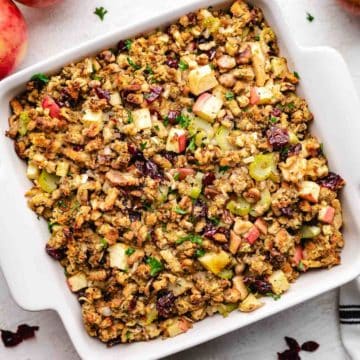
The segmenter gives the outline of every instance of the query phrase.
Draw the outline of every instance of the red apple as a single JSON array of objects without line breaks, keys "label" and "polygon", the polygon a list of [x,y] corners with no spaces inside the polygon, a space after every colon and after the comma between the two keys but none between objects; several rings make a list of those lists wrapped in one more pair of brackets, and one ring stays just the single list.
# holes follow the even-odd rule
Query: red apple
[{"label": "red apple", "polygon": [[195,170],[194,170],[190,168],[177,168],[177,172],[179,175],[179,180],[184,180],[188,175],[192,175],[195,174]]},{"label": "red apple", "polygon": [[28,37],[27,26],[21,13],[14,3],[9,0],[0,0],[0,79],[4,78],[7,75],[20,63],[24,56],[27,48],[27,41]]},{"label": "red apple", "polygon": [[42,107],[45,109],[49,109],[49,113],[52,118],[59,118],[60,116],[60,108],[56,103],[53,98],[52,98],[49,96],[45,96],[45,97],[42,102]]},{"label": "red apple", "polygon": [[252,87],[250,91],[250,104],[252,105],[256,105],[260,100],[260,98],[257,92],[257,88],[253,87]]},{"label": "red apple", "polygon": [[293,258],[294,263],[297,265],[299,265],[300,262],[303,258],[303,251],[301,246],[299,245],[298,244],[295,248],[295,252]]},{"label": "red apple", "polygon": [[260,232],[258,228],[255,226],[253,226],[247,234],[246,233],[245,239],[248,243],[252,245],[258,238],[260,236]]},{"label": "red apple", "polygon": [[259,229],[262,234],[266,235],[267,233],[267,225],[266,221],[262,220],[264,219],[259,218],[254,222],[255,226]]},{"label": "red apple", "polygon": [[43,8],[46,7],[51,6],[62,1],[63,0],[15,0],[27,6],[39,8]]}]

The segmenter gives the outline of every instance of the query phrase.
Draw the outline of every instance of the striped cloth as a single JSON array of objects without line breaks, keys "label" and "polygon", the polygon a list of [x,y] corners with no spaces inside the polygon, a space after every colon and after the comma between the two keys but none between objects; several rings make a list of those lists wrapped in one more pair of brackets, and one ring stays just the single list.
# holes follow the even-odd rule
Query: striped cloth
[{"label": "striped cloth", "polygon": [[343,286],[340,291],[339,319],[340,321],[340,330],[343,343],[351,359],[356,360],[360,359],[360,278],[358,278]]}]

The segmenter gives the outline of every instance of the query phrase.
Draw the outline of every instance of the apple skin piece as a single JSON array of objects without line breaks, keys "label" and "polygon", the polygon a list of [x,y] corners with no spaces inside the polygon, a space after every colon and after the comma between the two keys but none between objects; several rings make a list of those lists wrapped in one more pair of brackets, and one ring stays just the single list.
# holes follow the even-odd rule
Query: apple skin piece
[{"label": "apple skin piece", "polygon": [[259,238],[260,234],[260,233],[259,229],[255,226],[253,226],[250,230],[245,236],[245,240],[251,245],[255,243],[255,241]]},{"label": "apple skin piece", "polygon": [[166,150],[168,151],[172,151],[178,153],[179,153],[183,152],[186,148],[186,131],[183,129],[175,128],[171,128],[169,132],[169,133],[166,145]]},{"label": "apple skin piece", "polygon": [[176,169],[176,171],[179,175],[179,180],[184,180],[187,176],[196,174],[195,173],[195,170],[190,168],[180,168]]},{"label": "apple skin piece", "polygon": [[42,8],[52,6],[59,3],[63,1],[64,0],[15,0],[27,6],[31,7]]},{"label": "apple skin piece", "polygon": [[319,220],[325,223],[330,224],[332,223],[335,215],[335,210],[334,208],[330,206],[325,206],[327,207],[322,207],[319,212],[318,217]]},{"label": "apple skin piece", "polygon": [[300,185],[299,193],[299,197],[303,199],[307,200],[312,203],[317,203],[319,198],[320,190],[320,186],[316,183],[312,181],[303,181]]},{"label": "apple skin piece", "polygon": [[299,245],[295,247],[295,252],[293,258],[294,263],[297,265],[299,265],[300,262],[303,258],[303,250],[301,246]]},{"label": "apple skin piece", "polygon": [[26,23],[20,11],[12,1],[8,0],[0,0],[0,76],[0,80],[12,72],[22,60],[24,57],[27,49],[28,37],[28,32]]},{"label": "apple skin piece", "polygon": [[42,102],[42,107],[45,109],[49,109],[49,113],[52,118],[60,118],[60,108],[56,103],[54,100],[54,99],[49,96],[45,96],[45,97]]},{"label": "apple skin piece", "polygon": [[222,100],[213,95],[209,93],[203,93],[203,94],[199,96],[195,103],[193,107],[193,112],[201,118],[209,122],[213,122],[222,107],[223,103]]},{"label": "apple skin piece", "polygon": [[205,65],[194,69],[190,71],[188,78],[188,83],[191,91],[194,95],[198,95],[209,90],[218,85],[218,82],[215,76],[214,72],[209,65]]},{"label": "apple skin piece", "polygon": [[267,233],[267,225],[266,221],[261,218],[259,218],[254,222],[255,226],[259,229],[262,234],[266,235]]},{"label": "apple skin piece", "polygon": [[250,104],[252,105],[265,104],[272,104],[275,100],[274,94],[273,90],[276,88],[266,87],[252,87],[250,91]]}]

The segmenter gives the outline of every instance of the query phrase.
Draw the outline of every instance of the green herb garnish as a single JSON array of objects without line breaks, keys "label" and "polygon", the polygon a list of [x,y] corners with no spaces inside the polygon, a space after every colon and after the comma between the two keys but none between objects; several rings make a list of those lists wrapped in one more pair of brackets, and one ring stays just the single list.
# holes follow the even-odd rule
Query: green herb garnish
[{"label": "green herb garnish", "polygon": [[258,35],[257,35],[253,38],[257,41],[259,41],[260,40],[260,36]]},{"label": "green herb garnish", "polygon": [[144,142],[140,144],[140,146],[141,150],[145,150],[147,146],[147,142]]},{"label": "green herb garnish", "polygon": [[265,295],[271,297],[276,301],[280,299],[281,297],[281,295],[272,293],[273,292],[268,292],[270,293],[266,293]]},{"label": "green herb garnish", "polygon": [[152,69],[149,65],[146,65],[145,72],[150,75],[153,75],[154,73]]},{"label": "green herb garnish", "polygon": [[182,60],[180,60],[178,66],[178,68],[182,71],[187,70],[189,67],[189,65],[185,62]]},{"label": "green herb garnish", "polygon": [[105,238],[101,238],[100,241],[100,245],[101,243],[102,248],[107,248],[108,244],[108,243]]},{"label": "green herb garnish", "polygon": [[324,150],[324,144],[322,143],[320,143],[320,147],[319,150],[321,155],[325,155]]},{"label": "green herb garnish", "polygon": [[130,50],[132,45],[133,41],[129,39],[125,40],[125,46],[128,51]]},{"label": "green herb garnish", "polygon": [[193,234],[192,234],[179,238],[176,242],[176,244],[181,244],[186,241],[189,241],[195,244],[202,245],[202,240],[201,236]]},{"label": "green herb garnish", "polygon": [[298,265],[297,264],[297,269],[302,272],[305,271],[305,268],[302,262],[300,261]]},{"label": "green herb garnish", "polygon": [[168,126],[169,122],[169,117],[167,116],[165,116],[163,120],[163,122],[164,126]]},{"label": "green herb garnish", "polygon": [[235,97],[234,93],[233,93],[229,91],[229,93],[228,91],[225,95],[226,100],[233,100]]},{"label": "green herb garnish", "polygon": [[220,224],[220,219],[216,217],[209,218],[209,220],[216,226]]},{"label": "green herb garnish", "polygon": [[270,122],[273,123],[274,123],[278,122],[278,118],[271,116],[270,118]]},{"label": "green herb garnish", "polygon": [[55,222],[55,223],[48,222],[48,229],[51,234],[54,226],[59,225],[59,224]]},{"label": "green herb garnish", "polygon": [[183,128],[187,128],[189,125],[191,121],[191,120],[188,116],[181,114],[176,117],[176,119],[177,123]]},{"label": "green herb garnish", "polygon": [[161,271],[164,269],[163,265],[160,261],[155,258],[151,257],[149,257],[146,259],[146,263],[150,266],[150,275],[154,277],[155,276]]},{"label": "green herb garnish", "polygon": [[125,254],[128,256],[132,255],[135,251],[135,249],[130,247],[126,249]]},{"label": "green herb garnish", "polygon": [[127,110],[128,117],[127,122],[129,124],[133,122],[132,112],[129,110]]},{"label": "green herb garnish", "polygon": [[95,9],[94,14],[98,16],[99,17],[101,21],[103,21],[105,16],[108,12],[104,7],[99,7]]},{"label": "green herb garnish", "polygon": [[187,214],[187,211],[182,209],[177,206],[178,207],[175,207],[174,211],[178,214],[183,215]]},{"label": "green herb garnish", "polygon": [[37,73],[32,76],[30,80],[34,81],[38,81],[37,82],[42,84],[45,85],[49,82],[49,79],[45,74],[41,73]]},{"label": "green herb garnish", "polygon": [[219,171],[221,172],[225,172],[231,167],[227,166],[219,166]]},{"label": "green herb garnish", "polygon": [[205,250],[203,249],[197,249],[195,252],[195,257],[201,257],[205,255]]},{"label": "green herb garnish", "polygon": [[141,67],[141,66],[137,64],[129,57],[127,57],[128,64],[135,70],[139,70]]},{"label": "green herb garnish", "polygon": [[195,139],[193,136],[190,141],[188,147],[187,145],[187,150],[191,151],[195,151],[196,148]]},{"label": "green herb garnish", "polygon": [[313,22],[313,21],[315,18],[313,15],[308,12],[307,13],[307,17],[306,18],[309,22]]},{"label": "green herb garnish", "polygon": [[175,173],[173,177],[174,180],[177,181],[179,180],[180,174],[179,173]]},{"label": "green herb garnish", "polygon": [[294,71],[293,73],[296,78],[299,79],[300,79],[300,77],[298,73],[299,72]]}]

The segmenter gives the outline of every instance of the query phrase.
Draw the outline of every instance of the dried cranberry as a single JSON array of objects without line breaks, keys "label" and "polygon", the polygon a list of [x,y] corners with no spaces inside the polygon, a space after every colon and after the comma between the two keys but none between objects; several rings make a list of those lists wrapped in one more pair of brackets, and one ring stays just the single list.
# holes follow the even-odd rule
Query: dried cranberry
[{"label": "dried cranberry", "polygon": [[317,181],[322,186],[327,188],[333,191],[336,191],[342,188],[345,184],[345,182],[343,178],[339,175],[332,172],[328,172],[330,173],[325,177]]},{"label": "dried cranberry", "polygon": [[167,65],[171,68],[175,68],[176,69],[178,68],[178,64],[179,62],[176,58],[170,57],[168,57],[165,63]]},{"label": "dried cranberry", "polygon": [[121,337],[120,337],[113,339],[107,342],[106,344],[107,348],[108,346],[109,348],[119,344],[121,344],[122,340],[121,342]]},{"label": "dried cranberry", "polygon": [[212,185],[215,179],[215,174],[213,172],[209,172],[205,174],[202,180],[202,182],[203,186],[207,186]]},{"label": "dried cranberry", "polygon": [[281,268],[285,261],[285,257],[279,253],[270,253],[269,257],[269,261],[272,266],[276,270],[282,269]]},{"label": "dried cranberry", "polygon": [[207,38],[203,36],[201,36],[196,39],[197,44],[202,44],[207,43],[211,41],[213,41],[213,37],[211,36],[207,37]]},{"label": "dried cranberry", "polygon": [[35,336],[35,331],[38,331],[40,327],[36,326],[30,326],[26,324],[22,324],[20,325],[19,325],[17,330],[17,334],[21,336],[23,340],[31,338]]},{"label": "dried cranberry", "polygon": [[1,335],[2,341],[5,347],[12,347],[17,345],[22,342],[23,339],[22,338],[19,334],[11,332],[12,331],[2,330],[1,331]]},{"label": "dried cranberry", "polygon": [[47,243],[45,249],[47,254],[53,258],[58,261],[62,260],[66,256],[65,249],[63,248],[54,248],[52,247],[48,244]]},{"label": "dried cranberry", "polygon": [[128,210],[128,214],[131,222],[138,221],[142,220],[141,219],[141,213],[136,211]]},{"label": "dried cranberry", "polygon": [[279,117],[281,114],[282,113],[280,109],[278,108],[274,108],[272,112],[272,115],[276,117]]},{"label": "dried cranberry", "polygon": [[161,153],[161,157],[162,156],[172,163],[173,164],[174,164],[176,160],[178,155],[177,154],[177,153],[170,151],[162,151]]},{"label": "dried cranberry", "polygon": [[301,151],[302,150],[302,146],[301,143],[297,143],[299,144],[295,144],[290,147],[288,151],[288,156],[298,155]]},{"label": "dried cranberry", "polygon": [[273,148],[274,150],[278,150],[282,148],[288,144],[289,142],[289,135],[287,130],[276,126],[272,126],[266,132],[268,140],[270,144]]},{"label": "dried cranberry", "polygon": [[193,216],[198,219],[199,218],[208,216],[207,215],[207,210],[208,210],[207,206],[205,202],[201,200],[196,200],[195,204],[194,205],[193,212]]},{"label": "dried cranberry", "polygon": [[174,294],[170,291],[162,295],[158,298],[156,304],[156,308],[158,312],[159,315],[164,318],[167,318],[172,315],[172,314],[174,310],[175,298]]},{"label": "dried cranberry", "polygon": [[285,335],[285,340],[290,350],[294,350],[298,352],[300,351],[300,346],[297,341],[297,340],[293,339],[295,338],[287,337]]},{"label": "dried cranberry", "polygon": [[137,300],[136,296],[133,296],[129,303],[128,310],[131,311],[135,310],[136,306]]},{"label": "dried cranberry", "polygon": [[21,343],[23,340],[31,338],[35,336],[35,331],[39,330],[39,326],[30,326],[26,324],[23,324],[18,326],[16,333],[14,333],[10,331],[5,330],[1,330],[1,336],[3,343],[5,347],[13,347]]},{"label": "dried cranberry", "polygon": [[101,99],[107,99],[105,100],[110,101],[110,92],[101,88],[102,87],[96,87],[95,90],[96,93],[100,100]]},{"label": "dried cranberry", "polygon": [[270,293],[272,292],[272,288],[270,284],[266,281],[262,279],[257,278],[250,276],[248,276],[244,278],[244,283],[249,287],[252,292],[257,292],[261,294],[265,294]]},{"label": "dried cranberry", "polygon": [[303,343],[301,347],[301,350],[308,351],[306,352],[311,352],[316,351],[319,347],[320,345],[316,342],[312,341],[308,341],[304,343]]},{"label": "dried cranberry", "polygon": [[73,150],[76,151],[82,151],[83,150],[83,146],[78,144],[74,144],[76,145],[73,145]]},{"label": "dried cranberry", "polygon": [[128,51],[128,49],[127,42],[124,40],[120,40],[118,43],[117,47],[119,52],[124,51]]},{"label": "dried cranberry", "polygon": [[168,114],[167,118],[170,124],[175,124],[177,123],[177,119],[180,114],[180,111],[174,110],[170,110]]},{"label": "dried cranberry", "polygon": [[218,227],[217,229],[217,233],[224,234],[226,237],[228,239],[230,235],[230,230],[224,227]]},{"label": "dried cranberry", "polygon": [[281,214],[288,218],[292,217],[293,213],[293,210],[291,206],[286,206],[288,207],[284,207],[280,208],[280,210]]},{"label": "dried cranberry", "polygon": [[297,351],[289,349],[287,349],[281,353],[277,353],[278,357],[278,360],[299,360],[301,359]]},{"label": "dried cranberry", "polygon": [[190,25],[195,25],[197,20],[196,13],[192,12],[191,12],[187,14],[187,17]]},{"label": "dried cranberry", "polygon": [[211,238],[217,233],[217,229],[213,224],[209,223],[207,223],[203,231],[203,235],[209,238]]},{"label": "dried cranberry", "polygon": [[154,86],[150,87],[150,92],[145,94],[144,96],[147,102],[150,103],[154,102],[157,98],[158,99],[163,89],[161,86]]}]

